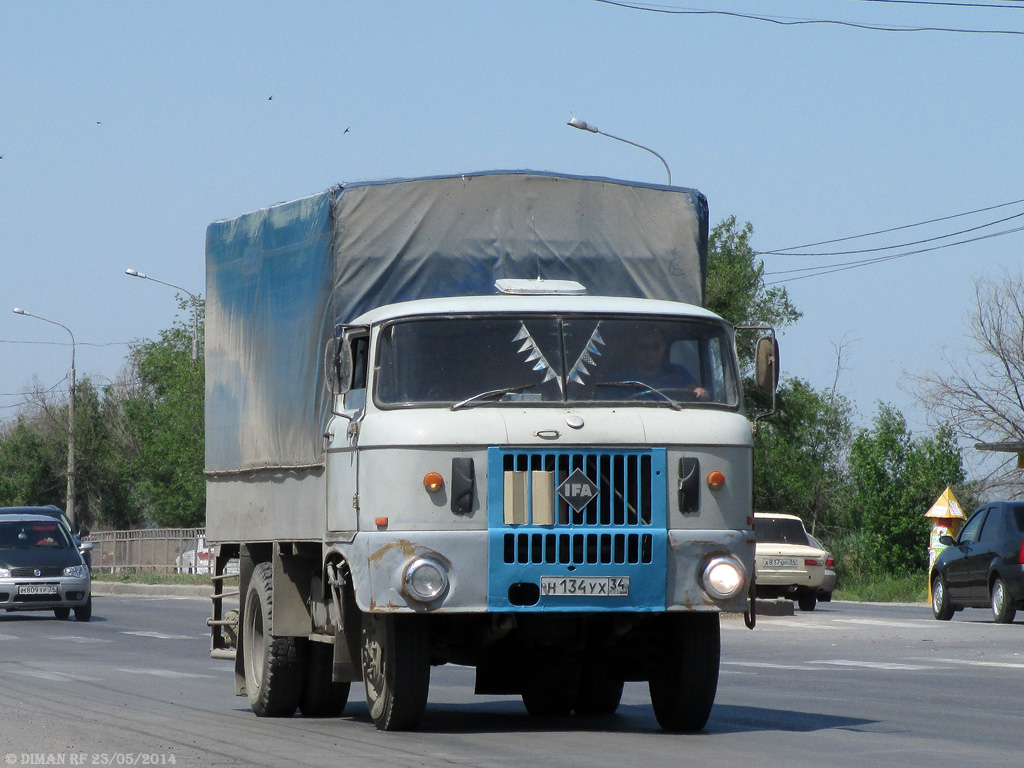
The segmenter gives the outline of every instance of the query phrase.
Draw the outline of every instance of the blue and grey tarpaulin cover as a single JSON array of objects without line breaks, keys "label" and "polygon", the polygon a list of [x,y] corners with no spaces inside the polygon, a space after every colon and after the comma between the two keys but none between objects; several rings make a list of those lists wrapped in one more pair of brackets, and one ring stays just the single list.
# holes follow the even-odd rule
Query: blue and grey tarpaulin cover
[{"label": "blue and grey tarpaulin cover", "polygon": [[323,461],[322,434],[331,410],[325,378],[325,352],[334,336],[334,327],[378,306],[420,298],[493,294],[497,278],[578,280],[591,295],[637,297],[703,304],[709,217],[705,198],[696,190],[597,178],[519,171],[344,184],[321,193],[209,225],[207,235],[206,382],[206,470],[212,472],[311,466]]}]

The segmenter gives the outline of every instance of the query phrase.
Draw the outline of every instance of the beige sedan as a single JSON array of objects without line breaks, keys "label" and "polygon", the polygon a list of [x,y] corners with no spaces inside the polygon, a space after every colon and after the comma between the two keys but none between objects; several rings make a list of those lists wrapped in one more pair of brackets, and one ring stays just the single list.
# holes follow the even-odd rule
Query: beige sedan
[{"label": "beige sedan", "polygon": [[795,600],[802,611],[814,611],[819,593],[825,584],[827,552],[818,546],[813,545],[799,517],[780,513],[755,513],[754,529],[756,537],[755,558],[756,597],[765,599],[782,598]]}]

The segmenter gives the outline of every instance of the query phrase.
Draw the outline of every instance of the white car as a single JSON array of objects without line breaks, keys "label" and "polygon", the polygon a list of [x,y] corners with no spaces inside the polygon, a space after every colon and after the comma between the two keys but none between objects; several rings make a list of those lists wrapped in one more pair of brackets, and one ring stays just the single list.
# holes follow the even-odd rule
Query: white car
[{"label": "white car", "polygon": [[797,601],[799,608],[804,611],[813,611],[825,580],[827,552],[812,543],[799,516],[777,513],[755,513],[754,529],[756,538],[755,555],[755,572],[756,594],[758,598],[785,598]]},{"label": "white car", "polygon": [[201,535],[190,541],[188,545],[175,560],[175,572],[189,574],[211,574],[213,570],[215,556],[214,547],[206,545],[205,536]]}]

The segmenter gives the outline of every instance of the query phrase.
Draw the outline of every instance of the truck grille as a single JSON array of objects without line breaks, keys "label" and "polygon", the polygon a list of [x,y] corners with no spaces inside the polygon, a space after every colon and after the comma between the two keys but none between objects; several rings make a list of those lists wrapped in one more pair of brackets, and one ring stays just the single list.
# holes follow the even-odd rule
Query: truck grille
[{"label": "truck grille", "polygon": [[543,576],[588,576],[629,577],[630,597],[613,599],[636,609],[664,607],[667,476],[665,452],[662,448],[618,451],[586,450],[512,450],[491,448],[488,457],[488,518],[490,549],[489,606],[514,610],[589,610],[612,609],[611,600],[543,596],[525,605],[514,600],[510,609],[507,595],[534,594],[524,585],[539,585]]}]

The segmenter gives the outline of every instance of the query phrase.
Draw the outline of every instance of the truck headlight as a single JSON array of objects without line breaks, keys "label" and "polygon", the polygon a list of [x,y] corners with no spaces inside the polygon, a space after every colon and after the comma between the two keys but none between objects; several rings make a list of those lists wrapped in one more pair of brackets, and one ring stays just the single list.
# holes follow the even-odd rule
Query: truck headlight
[{"label": "truck headlight", "polygon": [[743,592],[746,586],[746,574],[742,564],[738,561],[731,557],[719,557],[711,560],[705,568],[702,575],[702,582],[704,590],[713,598],[719,600],[730,600]]},{"label": "truck headlight", "polygon": [[420,602],[430,602],[436,599],[444,593],[448,586],[448,577],[444,567],[432,559],[420,557],[413,560],[406,566],[403,576],[403,582],[404,590],[408,596]]}]

